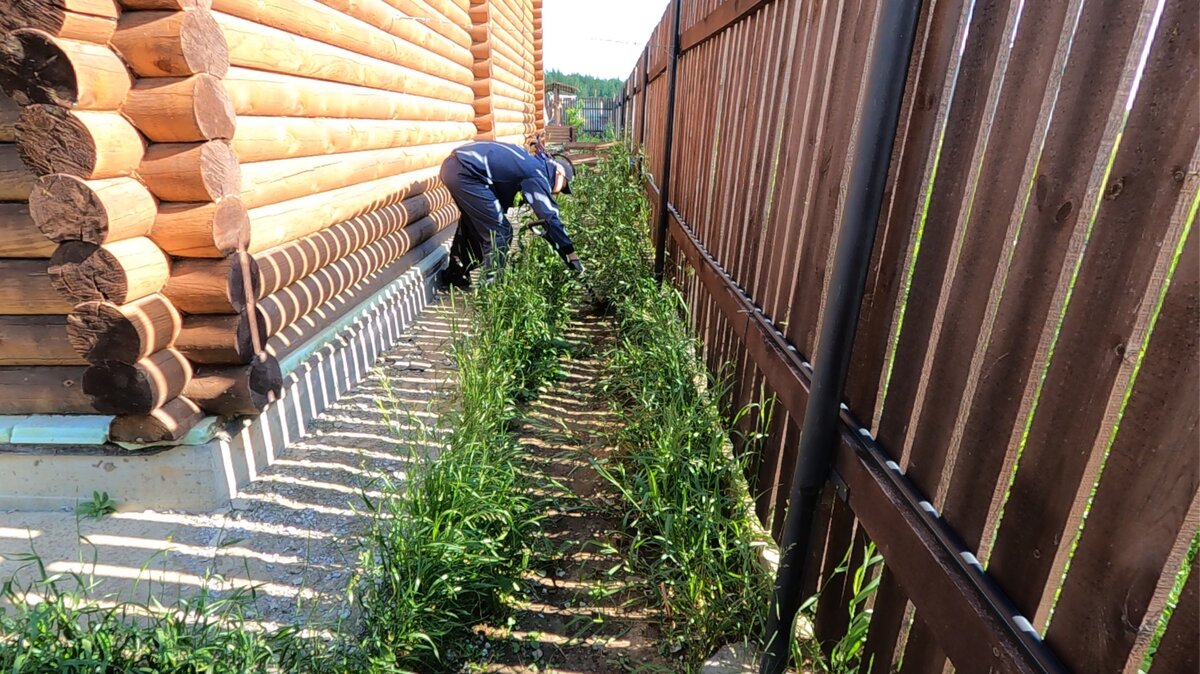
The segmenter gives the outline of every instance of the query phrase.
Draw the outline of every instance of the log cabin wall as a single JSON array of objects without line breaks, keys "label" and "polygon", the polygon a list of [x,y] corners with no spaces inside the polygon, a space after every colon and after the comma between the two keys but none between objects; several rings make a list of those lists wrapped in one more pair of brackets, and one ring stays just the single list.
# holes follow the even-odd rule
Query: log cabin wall
[{"label": "log cabin wall", "polygon": [[480,136],[520,143],[538,130],[536,99],[540,78],[540,3],[529,0],[110,0],[23,0],[0,7],[0,316],[0,414],[87,414],[112,416],[109,439],[126,442],[176,441],[206,415],[255,415],[281,391],[280,360],[348,309],[336,299],[379,279],[380,273],[457,222],[458,212],[437,177],[440,163],[455,146]]},{"label": "log cabin wall", "polygon": [[470,0],[470,11],[475,103],[477,138],[519,144],[544,129],[544,109],[538,107],[544,95],[544,83],[541,73],[541,0]]}]

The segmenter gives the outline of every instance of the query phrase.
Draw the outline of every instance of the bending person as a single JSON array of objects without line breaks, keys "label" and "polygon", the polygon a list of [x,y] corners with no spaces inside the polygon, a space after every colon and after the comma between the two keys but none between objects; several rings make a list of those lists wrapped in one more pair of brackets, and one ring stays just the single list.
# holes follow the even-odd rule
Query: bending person
[{"label": "bending person", "polygon": [[503,266],[514,231],[505,214],[514,204],[517,194],[521,193],[546,228],[545,237],[569,266],[576,271],[582,271],[582,265],[575,253],[574,246],[561,221],[553,194],[569,193],[573,171],[569,165],[552,160],[544,154],[532,155],[520,146],[490,141],[476,141],[458,148],[443,162],[440,175],[461,213],[458,229],[452,243],[449,266],[444,273],[446,282],[460,288],[470,287],[469,273],[482,264],[489,278]]}]

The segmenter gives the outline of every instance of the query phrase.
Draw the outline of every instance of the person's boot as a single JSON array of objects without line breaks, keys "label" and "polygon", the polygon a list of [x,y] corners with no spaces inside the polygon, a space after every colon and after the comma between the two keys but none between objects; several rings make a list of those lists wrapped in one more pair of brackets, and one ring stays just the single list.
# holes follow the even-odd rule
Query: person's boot
[{"label": "person's boot", "polygon": [[442,271],[441,279],[441,283],[443,290],[448,290],[451,286],[463,291],[468,291],[471,287],[471,281],[469,275],[457,261],[452,260],[446,269]]}]

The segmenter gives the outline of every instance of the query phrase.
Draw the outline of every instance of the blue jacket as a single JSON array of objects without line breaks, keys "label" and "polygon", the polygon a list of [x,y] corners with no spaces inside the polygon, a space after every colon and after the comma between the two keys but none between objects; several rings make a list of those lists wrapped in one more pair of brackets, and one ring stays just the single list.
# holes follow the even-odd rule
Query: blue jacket
[{"label": "blue jacket", "polygon": [[558,207],[553,197],[547,158],[532,155],[521,146],[490,141],[476,141],[459,147],[454,153],[466,169],[490,188],[496,196],[503,210],[513,207],[517,193],[521,192],[539,219],[545,222],[547,237],[560,255],[566,256],[574,253],[574,246],[561,221]]}]

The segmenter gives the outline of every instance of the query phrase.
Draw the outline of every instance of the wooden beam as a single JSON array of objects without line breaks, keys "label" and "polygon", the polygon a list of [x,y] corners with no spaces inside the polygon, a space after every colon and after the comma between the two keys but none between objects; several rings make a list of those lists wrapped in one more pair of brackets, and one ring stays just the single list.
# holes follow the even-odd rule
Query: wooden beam
[{"label": "wooden beam", "polygon": [[180,396],[168,402],[161,407],[145,415],[120,415],[114,418],[109,429],[109,439],[115,442],[135,443],[142,444],[175,442],[180,440],[205,417],[199,406],[187,398]]},{"label": "wooden beam", "polygon": [[165,201],[186,202],[198,202],[215,201],[238,194],[241,179],[237,158],[227,141],[216,140],[203,143],[154,144],[149,147],[138,170],[138,175],[155,196]]},{"label": "wooden beam", "polygon": [[238,197],[227,197],[216,202],[192,203],[180,203],[166,202],[160,205],[149,237],[166,252],[177,257],[202,258],[222,258],[246,247],[249,241],[250,225],[247,210]]},{"label": "wooden beam", "polygon": [[67,315],[75,304],[57,291],[47,270],[48,264],[47,260],[31,259],[0,259],[0,314],[25,315]]},{"label": "wooden beam", "polygon": [[122,60],[108,47],[75,40],[54,37],[42,31],[23,29],[6,34],[0,41],[0,88],[19,104],[44,103],[77,110],[117,110],[133,84]]},{"label": "wooden beam", "polygon": [[180,333],[182,320],[180,314],[166,298],[159,294],[153,294],[123,305],[102,301],[91,301],[78,304],[66,320],[66,334],[75,352],[90,362],[113,361],[132,364],[172,345]]},{"label": "wooden beam", "polygon": [[239,116],[265,116],[426,121],[473,121],[473,105],[427,98],[407,93],[400,93],[233,66],[222,81]]},{"label": "wooden beam", "polygon": [[[262,281],[260,291],[261,296],[269,295],[378,240],[408,227],[429,226],[423,220],[448,223],[459,217],[446,188],[439,188],[411,197],[402,202],[338,224],[314,234],[263,252],[255,256]],[[433,218],[428,217],[436,211]]]},{"label": "wooden beam", "polygon": [[74,350],[68,337],[66,316],[0,316],[0,366],[31,365],[83,365],[87,362]]},{"label": "wooden beam", "polygon": [[257,253],[316,232],[333,225],[402,201],[415,193],[423,192],[437,180],[438,169],[430,168],[410,173],[357,184],[254,209],[250,212],[251,234],[248,252]]},{"label": "wooden beam", "polygon": [[100,245],[134,237],[144,236],[149,233],[157,212],[157,205],[152,195],[137,179],[125,177],[90,181],[66,174],[55,174],[39,178],[30,195],[29,206],[31,216],[46,239],[57,242],[78,241]]},{"label": "wooden beam", "polygon": [[232,64],[264,71],[291,74],[381,90],[412,94],[435,99],[469,104],[473,97],[468,86],[429,75],[416,69],[357,54],[331,45],[218,12],[213,12],[228,42]]},{"label": "wooden beam", "polygon": [[0,367],[0,414],[11,415],[42,414],[92,414],[96,412],[89,399],[83,392],[82,381],[85,366],[19,366],[15,367]]},{"label": "wooden beam", "polygon": [[193,375],[192,366],[180,352],[167,348],[131,364],[114,361],[102,361],[87,368],[83,375],[83,390],[90,398],[95,409],[103,414],[124,414],[147,415],[179,396]]},{"label": "wooden beam", "polygon": [[121,305],[162,290],[170,275],[170,262],[166,255],[147,237],[138,237],[99,245],[78,241],[69,241],[60,245],[50,260],[48,271],[56,289],[66,297],[76,302],[107,301]]},{"label": "wooden beam", "polygon": [[219,26],[210,11],[137,11],[125,13],[121,16],[111,44],[139,77],[185,77],[196,74],[207,73],[219,78],[227,73],[230,63],[229,48]]},{"label": "wooden beam", "polygon": [[144,134],[153,141],[168,143],[190,142],[232,138],[237,124],[233,105],[219,79],[209,74],[198,74],[184,78],[142,78],[135,84],[120,111]]},{"label": "wooden beam", "polygon": [[393,177],[439,166],[461,143],[454,143],[390,148],[324,156],[303,157],[241,165],[241,199],[249,209],[253,209],[340,188]]},{"label": "wooden beam", "polygon": [[103,44],[107,43],[114,32],[119,11],[114,0],[8,0],[0,9],[0,33],[26,28],[35,28],[56,36]]},{"label": "wooden beam", "polygon": [[38,227],[30,213],[29,205],[22,202],[2,202],[0,206],[0,257],[21,258],[50,258],[57,245],[48,239]]},{"label": "wooden beam", "polygon": [[184,395],[195,402],[207,413],[223,416],[237,416],[258,414],[281,394],[283,380],[278,361],[273,357],[268,356],[245,365],[222,367],[197,367],[193,378],[185,389]]},{"label": "wooden beam", "polygon": [[[190,315],[183,322],[182,329],[175,343],[175,347],[187,356],[193,363],[201,365],[230,365],[250,363],[256,354],[250,329],[251,312],[243,311],[237,314],[223,315]],[[256,309],[252,314],[257,323],[258,334],[265,335],[267,327],[262,315]]]},{"label": "wooden beam", "polygon": [[[363,55],[410,68],[452,82],[469,85],[471,78],[469,70],[459,63],[436,53],[419,43],[399,38],[377,27],[354,18],[317,0],[214,0],[214,9],[229,15]],[[403,23],[415,23],[409,18]]]},{"label": "wooden beam", "polygon": [[5,143],[0,145],[0,201],[28,201],[33,185],[37,178],[24,163],[15,144]]},{"label": "wooden beam", "polygon": [[469,121],[431,121],[281,117],[260,117],[245,116],[238,118],[232,146],[243,165],[279,159],[348,153],[370,150],[448,143],[471,140],[476,130]]},{"label": "wooden beam", "polygon": [[57,105],[27,105],[22,111],[17,130],[20,153],[27,166],[38,175],[62,173],[89,180],[130,176],[141,162],[145,151],[142,139],[135,127],[117,112],[89,111],[69,111]]},{"label": "wooden beam", "polygon": [[[178,309],[188,314],[237,314],[246,308],[247,293],[244,284],[240,256],[232,256],[221,260],[191,259],[177,260],[173,266],[169,280],[162,292]],[[252,295],[258,295],[259,273],[253,259],[248,257],[251,267],[249,275],[253,284]]]}]

